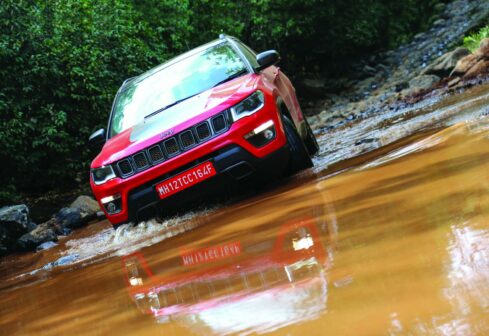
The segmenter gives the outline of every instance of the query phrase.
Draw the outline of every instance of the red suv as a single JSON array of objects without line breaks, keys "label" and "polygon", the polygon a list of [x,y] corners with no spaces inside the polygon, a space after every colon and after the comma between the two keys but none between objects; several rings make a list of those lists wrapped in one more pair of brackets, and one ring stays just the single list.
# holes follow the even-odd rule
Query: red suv
[{"label": "red suv", "polygon": [[274,176],[283,173],[291,174],[312,166],[311,156],[318,152],[318,144],[300,108],[291,82],[275,65],[279,60],[278,52],[272,50],[256,54],[248,47],[235,38],[221,35],[219,39],[187,52],[136,77],[126,80],[116,94],[109,120],[108,130],[97,130],[90,138],[91,145],[104,144],[101,151],[91,164],[91,185],[93,193],[113,225],[145,219],[155,215],[165,206],[172,207],[202,196],[202,191],[223,190],[236,181],[247,181],[271,172]]}]

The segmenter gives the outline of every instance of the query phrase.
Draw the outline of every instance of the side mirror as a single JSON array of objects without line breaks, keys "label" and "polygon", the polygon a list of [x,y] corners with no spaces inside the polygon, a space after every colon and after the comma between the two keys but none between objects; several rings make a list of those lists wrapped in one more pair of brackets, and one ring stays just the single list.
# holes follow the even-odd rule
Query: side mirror
[{"label": "side mirror", "polygon": [[101,146],[105,143],[106,139],[106,136],[105,129],[100,129],[96,131],[89,137],[89,145],[93,147],[96,147]]},{"label": "side mirror", "polygon": [[256,58],[259,65],[259,68],[256,70],[261,70],[273,65],[277,64],[280,60],[280,56],[278,52],[275,50],[270,50],[259,53]]}]

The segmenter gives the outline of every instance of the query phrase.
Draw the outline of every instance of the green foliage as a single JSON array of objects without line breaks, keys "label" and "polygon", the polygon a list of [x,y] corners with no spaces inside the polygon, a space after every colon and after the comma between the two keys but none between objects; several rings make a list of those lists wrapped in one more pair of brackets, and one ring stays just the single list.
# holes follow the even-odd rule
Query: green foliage
[{"label": "green foliage", "polygon": [[486,38],[489,38],[489,25],[482,28],[477,32],[465,37],[463,41],[463,45],[472,52],[473,52],[478,49],[481,41]]},{"label": "green foliage", "polygon": [[216,38],[220,32],[236,36],[258,51],[274,48],[280,51],[283,57],[282,65],[291,75],[318,68],[331,72],[367,51],[394,46],[405,41],[428,24],[437,0],[413,0],[398,1],[386,0],[239,0],[233,1],[195,0],[2,0],[0,5],[0,144],[2,149],[0,153],[0,199],[14,194],[16,190],[29,191],[73,185],[77,176],[88,182],[88,164],[93,155],[87,148],[86,141],[91,132],[105,125],[115,93],[124,79],[138,74],[181,52]]}]

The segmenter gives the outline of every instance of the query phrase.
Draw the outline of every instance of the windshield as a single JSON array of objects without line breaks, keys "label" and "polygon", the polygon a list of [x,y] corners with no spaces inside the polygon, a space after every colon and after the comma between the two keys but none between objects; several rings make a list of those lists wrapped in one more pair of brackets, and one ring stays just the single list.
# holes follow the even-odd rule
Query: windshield
[{"label": "windshield", "polygon": [[176,102],[183,100],[211,88],[220,83],[247,72],[246,66],[230,45],[224,43],[191,55],[177,62],[162,68],[155,68],[153,73],[151,73],[143,79],[130,84],[119,93],[115,104],[110,129],[110,138],[141,121],[147,116],[158,113]]}]

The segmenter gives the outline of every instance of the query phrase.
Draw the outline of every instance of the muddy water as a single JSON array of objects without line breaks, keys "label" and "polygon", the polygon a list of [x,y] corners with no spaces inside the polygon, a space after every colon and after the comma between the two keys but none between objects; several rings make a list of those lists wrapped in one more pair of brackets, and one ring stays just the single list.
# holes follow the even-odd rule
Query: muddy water
[{"label": "muddy water", "polygon": [[188,335],[269,333],[279,335],[488,335],[489,328],[489,121],[483,118],[474,122],[465,122],[405,140],[403,144],[357,167],[333,176],[311,171],[284,182],[257,196],[233,203],[220,210],[205,210],[160,224],[144,222],[135,228],[123,228],[114,234],[106,222],[94,224],[53,249],[33,256],[21,256],[0,262],[0,335]]}]

